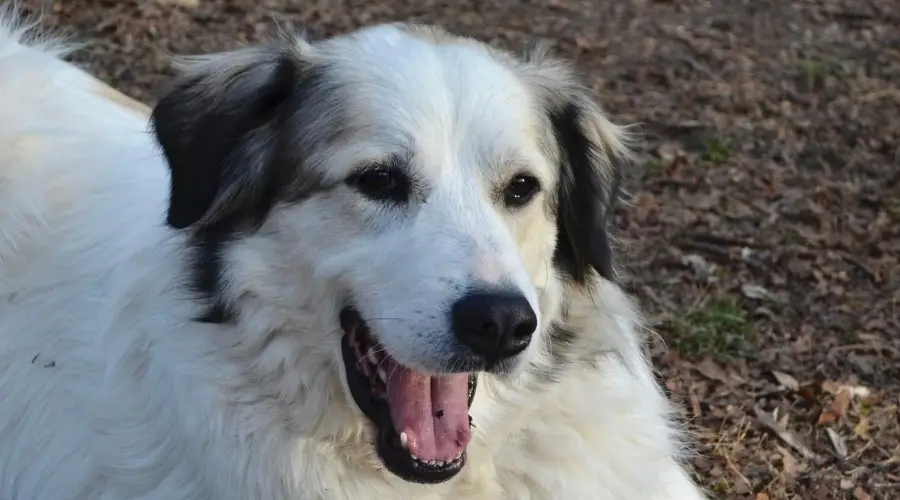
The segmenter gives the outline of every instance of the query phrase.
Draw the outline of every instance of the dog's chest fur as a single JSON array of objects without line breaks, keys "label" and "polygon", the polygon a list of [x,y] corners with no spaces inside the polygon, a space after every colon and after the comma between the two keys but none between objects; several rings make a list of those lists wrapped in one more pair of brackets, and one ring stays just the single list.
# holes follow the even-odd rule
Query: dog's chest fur
[{"label": "dog's chest fur", "polygon": [[[636,379],[613,360],[607,360],[599,371],[586,371],[569,382],[543,387],[535,381],[534,390],[507,391],[483,381],[480,390],[491,394],[491,403],[477,399],[472,411],[477,426],[476,436],[469,448],[469,461],[463,473],[445,484],[424,486],[403,482],[381,470],[369,447],[367,437],[357,434],[343,436],[347,440],[303,439],[288,441],[271,435],[254,444],[271,443],[278,449],[258,450],[260,456],[283,456],[281,464],[258,463],[259,468],[245,468],[247,476],[220,483],[231,484],[229,490],[216,491],[217,498],[231,498],[237,488],[246,490],[236,498],[355,500],[386,498],[412,498],[428,500],[472,499],[477,500],[558,499],[693,498],[692,484],[673,460],[672,437],[667,422],[645,410],[664,403],[663,399],[637,387]],[[628,458],[621,461],[610,459],[617,456]]]}]

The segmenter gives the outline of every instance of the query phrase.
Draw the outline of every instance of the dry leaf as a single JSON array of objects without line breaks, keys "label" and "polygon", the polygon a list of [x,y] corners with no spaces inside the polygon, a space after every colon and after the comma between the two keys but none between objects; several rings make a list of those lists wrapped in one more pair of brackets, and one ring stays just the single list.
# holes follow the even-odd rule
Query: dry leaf
[{"label": "dry leaf", "polygon": [[872,497],[867,493],[859,486],[857,486],[854,491],[853,495],[855,500],[871,500]]},{"label": "dry leaf", "polygon": [[689,395],[693,416],[694,418],[698,418],[702,416],[702,413],[699,399],[697,395],[695,390],[692,388],[690,391]]},{"label": "dry leaf", "polygon": [[662,142],[657,150],[660,159],[668,165],[672,163],[675,159],[684,155],[683,146],[680,142],[668,141],[666,142]]},{"label": "dry leaf", "polygon": [[853,429],[854,437],[860,437],[866,439],[870,439],[868,433],[870,429],[871,425],[868,419],[861,419],[858,423]]},{"label": "dry leaf", "polygon": [[871,394],[871,390],[865,386],[861,386],[857,385],[858,386],[844,386],[844,389],[848,390],[853,397],[860,398],[868,398]]},{"label": "dry leaf", "polygon": [[871,396],[871,390],[866,387],[857,385],[842,384],[834,381],[826,381],[822,383],[822,390],[836,396],[841,392],[847,392],[854,397],[865,398]]},{"label": "dry leaf", "polygon": [[768,290],[762,286],[750,284],[744,284],[741,288],[742,292],[747,298],[759,300],[764,300],[775,301],[774,295]]},{"label": "dry leaf", "polygon": [[818,394],[819,392],[816,386],[812,385],[805,385],[795,392],[802,398],[812,405],[818,404],[819,402]]},{"label": "dry leaf", "polygon": [[836,395],[839,391],[841,384],[835,381],[828,380],[821,383],[821,388],[823,391],[833,395]]},{"label": "dry leaf", "polygon": [[690,267],[699,278],[706,278],[711,274],[713,267],[704,257],[696,254],[687,254],[682,257],[681,262],[683,266]]},{"label": "dry leaf", "polygon": [[815,460],[818,458],[816,454],[802,443],[797,436],[778,424],[774,418],[760,408],[755,406],[754,411],[758,422],[773,433],[792,448],[800,453],[805,458],[809,460]]},{"label": "dry leaf", "polygon": [[773,412],[772,416],[778,423],[782,428],[787,429],[789,425],[790,421],[790,414],[786,413],[778,419],[778,407]]},{"label": "dry leaf", "polygon": [[596,44],[592,42],[589,38],[581,35],[575,35],[574,38],[575,44],[578,49],[582,51],[588,51],[592,49],[596,48]]},{"label": "dry leaf", "polygon": [[882,389],[862,398],[862,402],[866,405],[870,407],[876,406],[880,404],[883,400],[886,392]]},{"label": "dry leaf", "polygon": [[719,381],[728,384],[729,382],[729,376],[719,365],[714,362],[711,358],[707,357],[699,363],[695,365],[696,369],[703,375],[709,379]]},{"label": "dry leaf", "polygon": [[768,500],[770,499],[769,495],[763,492],[761,492],[756,495],[756,500]]},{"label": "dry leaf", "polygon": [[773,370],[772,373],[778,382],[780,384],[786,388],[794,392],[799,391],[800,387],[799,382],[792,376],[786,373]]},{"label": "dry leaf", "polygon": [[818,418],[818,425],[826,425],[842,419],[848,409],[852,398],[850,391],[843,390],[837,393],[837,394],[827,408],[825,408]]},{"label": "dry leaf", "polygon": [[846,459],[849,453],[845,442],[843,438],[835,431],[831,427],[826,428],[826,432],[836,453],[838,457],[842,460]]},{"label": "dry leaf", "polygon": [[174,5],[191,8],[198,7],[199,5],[199,0],[157,0],[159,4],[168,5]]},{"label": "dry leaf", "polygon": [[782,465],[784,477],[793,482],[799,474],[800,471],[800,467],[797,461],[790,452],[790,451],[780,446],[776,446],[782,457]]},{"label": "dry leaf", "polygon": [[815,489],[814,496],[813,495],[814,500],[833,500],[832,493],[827,486],[821,485]]}]

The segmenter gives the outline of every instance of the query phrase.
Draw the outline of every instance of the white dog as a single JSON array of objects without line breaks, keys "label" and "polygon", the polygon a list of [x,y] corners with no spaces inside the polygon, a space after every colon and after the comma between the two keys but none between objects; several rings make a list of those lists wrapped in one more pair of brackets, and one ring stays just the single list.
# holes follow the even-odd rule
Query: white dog
[{"label": "white dog", "polygon": [[520,57],[432,28],[399,24],[375,26],[315,43],[297,36],[263,46],[195,59],[150,113],[61,58],[60,46],[37,39],[6,13],[0,31],[0,497],[4,500],[352,500],[375,499],[691,500],[704,498],[685,470],[682,431],[646,360],[635,307],[615,283],[607,221],[627,152],[622,129],[612,124],[566,65],[533,50]]}]

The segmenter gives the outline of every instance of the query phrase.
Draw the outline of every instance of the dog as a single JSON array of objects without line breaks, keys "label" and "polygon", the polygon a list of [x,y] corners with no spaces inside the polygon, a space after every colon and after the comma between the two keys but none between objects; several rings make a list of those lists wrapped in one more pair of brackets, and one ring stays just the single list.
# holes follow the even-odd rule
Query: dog
[{"label": "dog", "polygon": [[662,391],[645,354],[643,326],[636,306],[617,283],[609,221],[623,170],[631,164],[629,129],[612,123],[574,69],[538,46],[516,55],[434,27],[397,23],[375,25],[317,41],[293,33],[263,45],[185,59],[182,70],[151,110],[105,85],[64,58],[68,46],[8,9],[0,22],[0,399],[0,498],[7,500],[125,499],[136,500],[355,500],[391,498],[497,500],[703,499],[685,461],[691,447],[678,413]]}]

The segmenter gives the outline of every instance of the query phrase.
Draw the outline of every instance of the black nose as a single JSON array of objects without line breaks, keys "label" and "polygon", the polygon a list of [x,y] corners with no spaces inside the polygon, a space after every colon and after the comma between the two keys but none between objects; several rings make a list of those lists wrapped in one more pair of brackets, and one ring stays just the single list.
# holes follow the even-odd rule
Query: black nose
[{"label": "black nose", "polygon": [[452,307],[452,324],[454,332],[458,339],[487,361],[491,363],[513,356],[523,351],[528,345],[537,327],[537,316],[527,300],[520,295],[496,293],[471,293],[458,300]]}]

